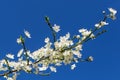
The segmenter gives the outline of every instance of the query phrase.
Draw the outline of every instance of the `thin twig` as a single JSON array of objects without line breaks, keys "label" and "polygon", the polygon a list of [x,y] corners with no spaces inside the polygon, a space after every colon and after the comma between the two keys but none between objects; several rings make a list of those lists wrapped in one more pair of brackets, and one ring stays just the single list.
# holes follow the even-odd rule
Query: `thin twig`
[{"label": "thin twig", "polygon": [[27,65],[29,65],[29,58],[26,47],[24,42],[22,42],[23,47],[25,54],[27,62]]},{"label": "thin twig", "polygon": [[[45,20],[47,24],[50,28],[52,32],[53,37],[53,41],[56,42],[56,32],[53,30],[52,25],[50,22],[49,17],[45,16]],[[55,47],[54,48],[55,50]]]}]

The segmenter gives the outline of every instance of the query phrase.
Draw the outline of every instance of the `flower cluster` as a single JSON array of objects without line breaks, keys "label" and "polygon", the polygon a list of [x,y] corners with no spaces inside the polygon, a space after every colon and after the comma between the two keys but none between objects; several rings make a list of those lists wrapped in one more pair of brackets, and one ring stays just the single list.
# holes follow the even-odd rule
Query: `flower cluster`
[{"label": "flower cluster", "polygon": [[[28,73],[31,73],[43,75],[49,75],[49,73],[53,72],[57,72],[57,66],[62,66],[64,63],[65,65],[69,64],[71,68],[71,70],[74,70],[76,67],[76,63],[78,63],[80,61],[85,61],[92,62],[94,57],[90,56],[86,59],[82,59],[82,53],[81,55],[82,47],[83,43],[87,42],[89,40],[94,39],[99,35],[105,32],[105,31],[100,32],[99,29],[106,25],[108,25],[107,21],[106,23],[106,18],[110,18],[114,20],[116,18],[115,15],[118,12],[114,9],[110,8],[108,8],[110,12],[110,14],[106,15],[105,16],[104,20],[100,21],[99,23],[95,24],[95,29],[91,30],[85,29],[83,28],[78,30],[79,34],[72,37],[70,33],[65,34],[65,36],[60,36],[57,40],[56,37],[56,33],[60,31],[60,26],[59,26],[55,24],[54,25],[53,27],[50,22],[48,17],[45,17],[46,21],[48,25],[51,29],[53,36],[54,39],[52,43],[52,41],[49,37],[45,38],[44,43],[45,41],[45,45],[37,50],[36,50],[32,52],[26,48],[25,41],[25,37],[24,39],[21,35],[17,40],[17,43],[22,45],[22,49],[19,50],[17,54],[17,55],[10,54],[10,53],[6,55],[6,56],[4,59],[0,60],[0,71],[5,73],[1,74],[0,75],[0,76],[4,76],[7,80],[16,80],[19,72],[22,71],[24,71]],[[27,38],[31,38],[31,36],[29,32],[25,30],[24,29],[24,33]],[[17,60],[14,60],[14,57],[17,56]],[[44,73],[44,71],[48,71],[48,73]],[[94,33],[97,31],[99,31],[99,33]]]},{"label": "flower cluster", "polygon": [[116,10],[112,8],[108,8],[108,9],[110,13],[111,14],[106,15],[106,13],[107,12],[103,11],[103,14],[105,14],[105,16],[103,20],[96,24],[95,23],[95,27],[99,28],[98,29],[102,27],[103,26],[110,24],[106,22],[106,18],[112,18],[110,19],[115,20],[116,19],[116,15],[117,11]]}]

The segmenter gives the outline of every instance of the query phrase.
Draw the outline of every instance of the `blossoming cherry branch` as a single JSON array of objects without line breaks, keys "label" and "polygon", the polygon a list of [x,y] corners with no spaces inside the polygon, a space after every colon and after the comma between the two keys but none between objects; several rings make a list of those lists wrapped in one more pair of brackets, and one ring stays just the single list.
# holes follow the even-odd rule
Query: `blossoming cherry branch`
[{"label": "blossoming cherry branch", "polygon": [[[22,45],[22,47],[18,52],[17,56],[17,60],[14,60],[14,58],[16,55],[11,54],[7,54],[5,58],[1,60],[0,61],[0,76],[2,76],[8,80],[16,80],[18,75],[21,71],[25,71],[26,73],[30,73],[42,75],[48,75],[52,72],[57,72],[56,66],[62,66],[63,64],[67,65],[69,64],[71,68],[71,70],[74,70],[76,67],[76,63],[81,62],[91,62],[93,61],[93,57],[91,56],[85,59],[82,59],[82,53],[81,55],[82,47],[83,43],[84,43],[90,40],[94,39],[105,32],[107,31],[102,28],[110,23],[108,23],[106,22],[108,18],[112,18],[110,19],[114,20],[116,19],[116,16],[115,16],[117,12],[116,10],[112,8],[108,8],[108,9],[110,13],[108,14],[107,15],[105,11],[103,11],[104,18],[99,23],[95,24],[95,25],[94,29],[89,30],[83,28],[78,30],[79,34],[72,37],[71,37],[70,33],[68,33],[64,36],[60,36],[58,40],[56,37],[57,36],[56,34],[61,30],[59,25],[54,24],[53,26],[50,22],[49,16],[48,18],[46,15],[45,20],[47,24],[50,28],[52,33],[53,39],[53,41],[51,41],[51,39],[49,37],[45,38],[45,45],[37,50],[30,52],[30,50],[28,50],[25,44],[26,38],[25,39],[22,35],[17,39],[17,43],[20,45]],[[25,37],[30,38],[31,38],[31,36],[29,32],[25,30],[24,31]],[[47,71],[49,73],[44,73]]]}]

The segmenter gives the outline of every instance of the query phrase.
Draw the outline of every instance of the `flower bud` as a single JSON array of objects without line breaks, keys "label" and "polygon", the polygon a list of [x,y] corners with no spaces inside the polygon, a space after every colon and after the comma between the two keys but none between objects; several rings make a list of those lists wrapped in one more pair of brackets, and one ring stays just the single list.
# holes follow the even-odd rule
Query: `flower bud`
[{"label": "flower bud", "polygon": [[87,59],[87,61],[92,62],[93,61],[93,57],[91,56],[90,55]]}]

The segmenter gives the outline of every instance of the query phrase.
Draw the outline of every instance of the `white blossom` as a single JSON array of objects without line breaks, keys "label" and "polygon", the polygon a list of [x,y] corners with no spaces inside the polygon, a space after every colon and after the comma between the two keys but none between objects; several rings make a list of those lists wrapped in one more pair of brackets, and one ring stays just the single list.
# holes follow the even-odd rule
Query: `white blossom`
[{"label": "white blossom", "polygon": [[0,71],[4,71],[8,70],[8,68],[3,66],[5,64],[5,60],[1,60],[0,63]]},{"label": "white blossom", "polygon": [[22,49],[20,49],[19,53],[18,51],[17,57],[20,57],[22,54],[24,50]]},{"label": "white blossom", "polygon": [[55,47],[55,48],[60,50],[65,47],[70,47],[68,46],[73,45],[73,41],[68,39],[70,39],[70,33],[68,33],[64,36],[60,36],[60,39],[54,43]]},{"label": "white blossom", "polygon": [[60,26],[59,26],[55,24],[54,25],[53,27],[52,27],[55,32],[59,32],[60,30]]},{"label": "white blossom", "polygon": [[91,56],[89,56],[87,60],[91,62],[92,60],[93,62],[93,57]]},{"label": "white blossom", "polygon": [[99,29],[100,28],[103,26],[110,24],[104,21],[100,21],[102,22],[95,24],[95,27]]},{"label": "white blossom", "polygon": [[15,80],[13,78],[9,77],[8,76],[7,80]]},{"label": "white blossom", "polygon": [[81,28],[83,29],[79,29],[79,32],[82,33],[87,31],[87,29]]},{"label": "white blossom", "polygon": [[90,37],[91,39],[95,39],[95,35],[93,34],[91,34]]},{"label": "white blossom", "polygon": [[21,62],[19,62],[11,61],[10,63],[9,61],[9,66],[15,68],[13,69],[17,69],[19,71],[21,68]]},{"label": "white blossom", "polygon": [[74,63],[72,66],[71,64],[71,70],[74,70],[76,66]]},{"label": "white blossom", "polygon": [[59,63],[54,64],[57,66],[61,66],[63,64]]},{"label": "white blossom", "polygon": [[24,66],[26,72],[29,71],[33,70],[32,69],[32,67],[28,66]]},{"label": "white blossom", "polygon": [[12,54],[8,54],[5,56],[11,59],[14,59],[14,55]]},{"label": "white blossom", "polygon": [[19,38],[17,38],[17,42],[18,44],[22,43],[21,39]]},{"label": "white blossom", "polygon": [[81,35],[76,35],[76,39],[77,37],[79,40],[80,36]]},{"label": "white blossom", "polygon": [[77,56],[79,58],[83,57],[82,56],[82,53],[81,55],[80,51],[73,51],[73,54]]},{"label": "white blossom", "polygon": [[32,58],[33,56],[30,51],[31,50],[27,50],[27,55]]},{"label": "white blossom", "polygon": [[53,72],[57,72],[56,68],[52,66],[50,66],[50,70]]},{"label": "white blossom", "polygon": [[109,12],[110,10],[110,15],[109,15],[111,19],[115,20],[116,18],[116,16],[115,16],[117,12],[116,10],[112,8],[108,8]]},{"label": "white blossom", "polygon": [[78,51],[82,51],[82,44],[81,44],[77,46],[74,48]]},{"label": "white blossom", "polygon": [[44,42],[47,43],[51,40],[47,37],[47,39],[46,37]]},{"label": "white blossom", "polygon": [[86,37],[91,34],[91,31],[87,31],[89,30],[82,28],[84,29],[79,29],[80,34],[81,33],[83,37]]},{"label": "white blossom", "polygon": [[39,67],[39,71],[43,71],[47,70],[48,66],[43,65],[42,67]]},{"label": "white blossom", "polygon": [[17,73],[15,72],[12,78],[14,79],[12,80],[16,80],[17,78]]},{"label": "white blossom", "polygon": [[116,10],[112,8],[108,8],[109,11],[114,15],[116,15],[117,11]]},{"label": "white blossom", "polygon": [[30,53],[34,56],[32,57],[34,60],[38,60],[44,56],[43,52],[44,54],[44,48],[39,48],[41,49],[36,50],[32,53]]},{"label": "white blossom", "polygon": [[78,61],[79,63],[78,58],[77,58],[72,59],[76,62],[74,63],[78,63]]},{"label": "white blossom", "polygon": [[24,33],[27,38],[31,38],[31,36],[29,32],[25,30],[24,29]]},{"label": "white blossom", "polygon": [[65,56],[69,56],[70,55],[70,51],[66,51],[62,54]]}]

